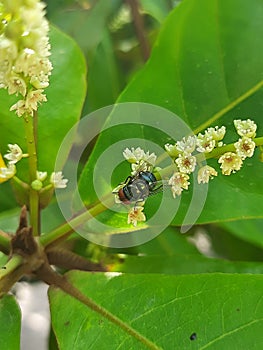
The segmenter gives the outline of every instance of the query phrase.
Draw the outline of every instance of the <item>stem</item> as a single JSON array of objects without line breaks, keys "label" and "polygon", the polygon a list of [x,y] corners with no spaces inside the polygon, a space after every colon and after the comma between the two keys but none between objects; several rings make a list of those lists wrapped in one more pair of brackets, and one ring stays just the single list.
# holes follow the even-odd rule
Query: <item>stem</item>
[{"label": "stem", "polygon": [[5,268],[0,269],[0,297],[9,291],[10,289],[28,270],[29,269],[27,265],[23,264],[23,260],[22,256],[18,255],[13,255],[11,259],[6,263]]},{"label": "stem", "polygon": [[3,232],[5,231],[0,230],[0,247],[2,252],[6,254],[9,254],[10,248],[10,238],[7,233]]},{"label": "stem", "polygon": [[139,1],[137,0],[126,0],[128,4],[130,7],[136,33],[139,43],[141,50],[142,56],[145,62],[146,61],[147,61],[150,55],[150,48],[149,44],[145,35],[144,28],[143,18],[139,11]]},{"label": "stem", "polygon": [[[29,174],[30,184],[36,179],[37,165],[37,161],[36,142],[34,124],[34,118],[37,117],[35,113],[34,116],[27,115],[24,117],[26,134],[27,148],[29,156]],[[35,191],[30,185],[29,196],[29,201],[30,221],[32,228],[34,236],[38,236],[40,231],[39,224],[39,195],[37,191]]]},{"label": "stem", "polygon": [[114,202],[112,193],[110,193],[102,200],[107,203],[107,206],[99,202],[99,203],[92,207],[90,209],[70,220],[56,229],[40,237],[40,242],[44,247],[50,244],[73,231],[74,230],[82,224],[108,209],[108,206],[113,206]]},{"label": "stem", "polygon": [[5,269],[0,269],[0,280],[6,276],[7,275],[8,275],[16,269],[22,264],[23,260],[22,256],[18,255],[13,255],[13,256],[7,263],[6,262]]}]

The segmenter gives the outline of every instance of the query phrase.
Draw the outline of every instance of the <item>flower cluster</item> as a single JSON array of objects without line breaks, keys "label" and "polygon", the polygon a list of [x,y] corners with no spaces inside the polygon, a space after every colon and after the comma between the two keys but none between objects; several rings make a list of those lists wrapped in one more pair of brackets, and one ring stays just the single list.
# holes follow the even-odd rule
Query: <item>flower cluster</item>
[{"label": "flower cluster", "polygon": [[151,153],[149,151],[145,152],[139,147],[136,148],[136,149],[132,147],[131,150],[127,148],[124,150],[123,155],[126,160],[130,163],[131,163],[131,167],[132,171],[131,170],[131,175],[135,175],[138,171],[151,171],[155,163],[157,158],[155,154],[153,153],[149,154]]},{"label": "flower cluster", "polygon": [[[166,144],[165,149],[173,160],[176,168],[176,170],[167,181],[167,185],[171,188],[172,194],[174,198],[181,195],[183,190],[187,190],[190,184],[190,176],[195,170],[197,166],[199,167],[197,177],[198,184],[207,183],[212,179],[218,175],[217,171],[212,167],[204,163],[206,158],[217,158],[223,175],[229,175],[241,169],[244,160],[248,157],[253,156],[256,145],[253,139],[255,138],[257,126],[254,121],[249,119],[245,120],[238,119],[233,121],[237,132],[240,137],[237,142],[229,145],[224,145],[222,141],[226,132],[225,126],[217,127],[210,127],[202,133],[185,137],[174,144]],[[157,156],[153,153],[145,152],[140,147],[130,149],[126,148],[123,155],[126,160],[131,163],[131,175],[126,182],[122,183],[113,191],[116,203],[132,204],[128,214],[128,222],[136,226],[137,222],[146,220],[145,216],[143,212],[144,201],[148,195],[142,196],[143,198],[131,196],[132,192],[137,191],[142,195],[143,191],[133,182],[135,178],[140,178],[140,172],[148,172],[153,173],[159,171],[155,166]],[[146,188],[151,186],[146,183]],[[136,201],[132,198],[140,198]]]},{"label": "flower cluster", "polygon": [[[8,152],[3,157],[9,161],[6,167],[0,154],[0,183],[6,181],[15,176],[16,172],[16,163],[22,159],[28,157],[28,153],[23,153],[22,149],[16,144],[8,144],[8,148],[9,148]],[[62,172],[53,172],[50,177],[50,184],[55,188],[66,188],[68,180],[63,178]],[[40,190],[43,186],[42,182],[47,178],[47,172],[43,172],[37,171],[36,178],[31,185],[35,190]]]},{"label": "flower cluster", "polygon": [[[169,180],[169,183],[172,187],[172,192],[174,197],[180,195],[183,189],[188,189],[189,181],[188,183],[189,174],[193,173],[196,167],[197,163],[199,163],[199,169],[197,177],[198,183],[208,183],[213,177],[217,176],[217,171],[212,167],[208,165],[203,165],[198,154],[201,153],[206,156],[206,155],[223,146],[223,142],[222,141],[226,132],[225,126],[217,127],[210,127],[202,133],[200,133],[196,136],[189,136],[175,143],[174,145],[166,144],[165,148],[169,155],[173,158],[178,169]],[[238,135],[242,137],[234,144],[234,150],[228,151],[222,154],[218,160],[223,175],[229,175],[239,170],[243,164],[243,160],[247,157],[252,157],[255,149],[255,143],[253,139],[256,135],[256,131],[257,125],[251,119],[243,120],[238,119],[238,120],[233,121]]]},{"label": "flower cluster", "polygon": [[36,111],[39,103],[46,101],[46,97],[43,93],[45,88],[49,85],[49,78],[52,69],[52,65],[49,59],[50,51],[49,39],[47,35],[49,28],[47,20],[45,18],[45,4],[38,0],[24,1],[22,5],[20,1],[15,0],[13,1],[0,1],[1,8],[0,15],[1,24],[0,39],[0,88],[6,88],[10,94],[22,95],[22,98],[9,109],[15,111],[19,118],[25,114],[33,116],[34,111]]}]

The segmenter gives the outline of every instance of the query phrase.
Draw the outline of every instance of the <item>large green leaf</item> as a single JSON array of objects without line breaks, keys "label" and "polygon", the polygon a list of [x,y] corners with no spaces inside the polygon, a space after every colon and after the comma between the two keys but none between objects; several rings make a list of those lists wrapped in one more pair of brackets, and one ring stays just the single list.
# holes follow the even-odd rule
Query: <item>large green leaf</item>
[{"label": "large green leaf", "polygon": [[[124,322],[126,326],[131,327],[140,335],[156,344],[156,348],[165,350],[178,349],[260,349],[263,344],[261,335],[263,306],[262,299],[262,276],[258,275],[212,274],[208,275],[176,276],[148,275],[125,275],[116,277],[110,274],[90,274],[83,272],[73,272],[67,275],[71,282],[99,305],[105,308]],[[133,336],[126,333],[117,326],[58,289],[52,287],[49,293],[51,309],[52,326],[61,350],[90,348],[111,350],[120,349],[143,349],[150,348],[137,341]]]},{"label": "large green leaf", "polygon": [[[234,131],[233,120],[239,118],[245,119],[249,117],[258,123],[258,136],[263,134],[261,101],[263,97],[263,44],[261,38],[263,34],[263,4],[261,0],[257,0],[250,3],[244,0],[221,1],[211,0],[184,0],[165,20],[159,37],[153,49],[151,57],[145,66],[127,87],[117,102],[141,102],[151,104],[153,112],[155,104],[177,114],[193,131],[197,132],[211,125],[226,125],[227,131],[226,142],[235,142],[239,137]],[[251,159],[245,160],[241,170],[230,176],[220,175],[209,184],[208,197],[203,208],[199,193],[196,197],[192,212],[203,211],[198,219],[185,216],[198,186],[192,182],[190,190],[184,191],[178,212],[172,206],[168,209],[176,214],[172,222],[176,225],[213,222],[262,217],[263,183],[263,164],[258,162],[258,153]],[[105,131],[98,140],[96,147],[83,172],[80,182],[80,190],[83,200],[88,203],[93,202],[97,197],[91,187],[93,172],[99,158],[110,146],[122,140],[122,149],[132,146],[128,138],[140,138],[140,142],[134,141],[133,146],[143,146],[143,138],[161,146],[172,140],[163,132],[155,129],[146,125],[133,125],[134,118],[140,118],[142,124],[146,123],[146,114],[138,103],[138,115],[132,110],[131,114],[118,113],[118,108],[108,117],[107,124],[118,121],[118,127]],[[119,178],[113,177],[113,187],[124,180],[129,174],[128,168],[120,167]],[[152,215],[155,199],[149,198],[146,204],[147,217]],[[159,126],[165,126],[167,121],[167,112],[159,110]],[[108,212],[101,218],[104,222],[108,218],[119,220],[112,212]],[[168,125],[172,129],[178,130],[178,119],[174,118],[174,124]],[[102,176],[109,171],[107,163],[101,172]],[[219,171],[219,165],[209,161]],[[147,149],[154,151],[145,142]],[[115,157],[122,157],[120,152]],[[128,118],[131,124],[127,125]]]},{"label": "large green leaf", "polygon": [[16,302],[14,297],[10,295],[5,295],[0,301],[0,322],[1,326],[0,341],[0,349],[20,350],[20,341],[21,319],[21,313],[19,308]]},{"label": "large green leaf", "polygon": [[[58,30],[52,27],[50,34],[50,38],[52,49],[51,61],[54,67],[50,80],[50,85],[46,91],[48,102],[44,103],[39,109],[38,124],[38,148],[39,160],[38,169],[42,171],[46,171],[50,172],[54,170],[54,165],[57,153],[61,143],[67,132],[79,119],[86,91],[86,64],[80,50],[73,40]],[[17,143],[26,153],[26,148],[23,119],[15,116],[14,112],[9,112],[9,108],[17,99],[17,97],[8,95],[7,91],[2,89],[0,93],[1,116],[0,121],[1,138],[0,139],[0,149],[1,153],[6,153],[7,143]],[[28,167],[27,160],[22,160],[18,165],[18,177],[23,173],[23,178],[27,178]],[[64,163],[71,147],[70,142],[64,147]]]}]

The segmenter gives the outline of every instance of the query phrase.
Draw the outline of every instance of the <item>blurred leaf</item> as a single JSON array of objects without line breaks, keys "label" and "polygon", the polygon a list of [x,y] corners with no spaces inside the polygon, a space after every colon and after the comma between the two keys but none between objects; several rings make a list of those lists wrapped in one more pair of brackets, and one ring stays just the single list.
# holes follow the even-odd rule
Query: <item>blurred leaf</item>
[{"label": "blurred leaf", "polygon": [[4,231],[8,233],[14,233],[17,229],[19,224],[20,208],[17,207],[12,209],[3,211],[0,214],[0,228]]},{"label": "blurred leaf", "polygon": [[[180,276],[144,275],[125,275],[116,277],[110,274],[90,274],[83,272],[73,272],[68,274],[71,282],[98,304],[122,320],[126,325],[153,342],[156,346],[165,350],[176,349],[202,349],[207,348],[220,349],[259,349],[263,345],[260,335],[262,327],[262,314],[263,310],[262,295],[262,275],[237,275],[233,274],[225,275],[220,274]],[[112,350],[119,349],[145,349],[145,345],[139,343],[133,336],[126,333],[117,326],[58,289],[51,287],[49,291],[49,295],[51,306],[52,326],[56,335],[60,350],[91,348]],[[196,333],[196,339],[191,341],[190,336]]]},{"label": "blurred leaf", "polygon": [[[210,225],[206,227],[207,231],[207,234],[210,239],[211,248],[215,253],[216,255],[229,260],[255,261],[259,261],[263,262],[263,247],[255,244],[255,243],[243,238],[237,235],[233,235],[231,231],[227,230],[228,223],[226,223],[226,227],[224,224],[218,227],[215,225]],[[247,223],[248,220],[244,220],[244,227],[246,227]],[[246,236],[250,236],[250,231],[246,231]]]},{"label": "blurred leaf", "polygon": [[55,11],[50,11],[49,16],[50,20],[74,38],[80,46],[87,60],[89,70],[88,79],[88,95],[84,106],[83,115],[104,106],[114,103],[120,92],[121,78],[115,56],[114,47],[108,27],[111,17],[119,8],[121,4],[120,0],[109,1],[99,0],[89,7],[83,8],[76,6],[61,4],[62,6]]},{"label": "blurred leaf", "polygon": [[21,313],[19,308],[16,302],[14,297],[10,295],[6,295],[0,299],[0,322],[1,326],[0,345],[0,349],[20,350],[20,342],[21,320]]},{"label": "blurred leaf", "polygon": [[169,5],[167,0],[157,0],[153,1],[149,0],[140,0],[140,4],[143,11],[144,12],[150,15],[154,18],[159,22],[162,23],[165,18],[168,14],[170,9],[169,10]]},{"label": "blurred leaf", "polygon": [[78,5],[74,6],[63,3],[58,7],[56,11],[50,11],[49,16],[50,21],[54,23],[69,35],[72,35],[82,49],[85,55],[89,52],[90,54],[99,45],[103,38],[105,33],[108,18],[118,9],[121,3],[121,0],[115,0],[109,1],[99,0],[94,2],[94,5],[86,8]]},{"label": "blurred leaf", "polygon": [[188,235],[184,235],[179,232],[179,229],[168,227],[166,230],[150,241],[137,247],[139,253],[143,255],[155,255],[172,256],[176,254],[194,254],[199,253],[195,246],[188,241]]},{"label": "blurred leaf", "polygon": [[2,183],[0,189],[1,193],[0,200],[0,212],[13,208],[17,206],[14,195],[11,188],[10,182],[4,182],[6,183]]},{"label": "blurred leaf", "polygon": [[[101,41],[98,45],[91,59],[88,56],[89,67],[88,84],[89,88],[88,97],[85,104],[84,112],[88,113],[89,112],[97,109],[114,103],[118,96],[121,90],[120,88],[121,80],[114,52],[113,44],[108,31],[105,28]],[[107,84],[104,82],[107,81]]]},{"label": "blurred leaf", "polygon": [[257,220],[243,220],[231,222],[226,222],[221,224],[221,226],[231,232],[231,233],[239,238],[256,245],[261,248],[263,248],[263,222],[262,218]]},{"label": "blurred leaf", "polygon": [[[39,109],[38,125],[39,129],[38,136],[39,170],[51,172],[54,170],[54,165],[57,153],[61,143],[68,131],[79,119],[86,90],[85,76],[86,74],[85,61],[79,49],[74,41],[57,29],[51,28],[50,37],[52,52],[51,60],[54,67],[50,80],[50,85],[46,91],[48,102],[44,103]],[[25,152],[26,148],[24,133],[23,119],[19,118],[9,111],[10,106],[18,99],[14,96],[9,96],[6,90],[0,89],[1,111],[0,125],[1,131],[0,148],[2,153],[5,153],[8,143],[18,143]],[[22,160],[17,166],[17,174],[25,180],[28,174],[28,167],[27,160]],[[72,146],[69,142],[63,150],[64,158],[64,163]]]},{"label": "blurred leaf", "polygon": [[[110,115],[106,123],[118,122],[118,126],[102,133],[80,179],[80,190],[83,200],[87,203],[93,202],[97,197],[93,190],[86,191],[92,182],[93,171],[100,156],[113,144],[122,141],[123,149],[131,144],[129,138],[137,138],[132,145],[155,151],[148,146],[143,147],[143,140],[150,141],[162,147],[172,140],[160,130],[143,125],[146,117],[144,109],[138,103],[135,108],[129,107],[129,113],[118,113],[121,104],[128,102],[142,102],[163,107],[177,114],[196,132],[212,125],[226,125],[228,133],[225,142],[234,142],[239,138],[234,131],[233,120],[239,118],[252,118],[258,125],[258,136],[263,134],[262,116],[263,80],[263,46],[261,38],[263,34],[263,3],[259,0],[249,3],[245,0],[221,1],[202,0],[198,2],[191,0],[184,0],[165,20],[159,37],[152,52],[151,57],[145,66],[130,83],[118,99],[119,105]],[[193,190],[193,179],[190,191],[184,191],[182,197],[174,201],[174,208],[181,198],[180,207],[178,211],[171,206],[169,210],[176,214],[172,223],[176,225],[199,223],[206,223],[262,217],[263,183],[262,163],[258,161],[257,154],[251,159],[245,160],[241,170],[230,176],[220,175],[209,184],[208,197],[204,206],[198,199],[206,187],[197,184]],[[124,180],[129,174],[129,170],[123,166],[112,175],[113,187]],[[192,211],[203,210],[198,220],[186,218],[193,194],[199,192],[192,207]],[[152,216],[156,207],[157,198],[148,198],[145,208],[147,217]],[[114,212],[108,211],[102,217],[105,222],[107,217],[114,223]],[[160,111],[159,126],[166,123],[165,113]],[[212,159],[209,164],[214,165],[219,172],[219,165]],[[174,124],[170,126],[176,130],[178,119],[174,118]],[[141,125],[131,123],[140,118]],[[110,191],[111,183],[104,187]],[[126,221],[127,214],[123,214],[123,222]],[[129,118],[131,124],[125,124]],[[117,214],[116,221],[121,222]],[[117,181],[116,173],[120,174]],[[115,156],[121,157],[121,152]],[[105,169],[109,169],[106,162]]]}]

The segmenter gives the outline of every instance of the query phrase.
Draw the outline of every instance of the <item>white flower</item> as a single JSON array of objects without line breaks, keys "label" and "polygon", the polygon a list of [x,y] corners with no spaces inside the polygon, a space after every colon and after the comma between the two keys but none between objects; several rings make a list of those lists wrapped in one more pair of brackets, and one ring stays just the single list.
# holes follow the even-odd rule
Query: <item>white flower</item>
[{"label": "white flower", "polygon": [[38,103],[45,102],[47,101],[46,97],[47,96],[41,93],[45,90],[41,89],[38,89],[40,90],[33,90],[28,93],[26,97],[26,107],[29,111],[30,113],[30,110],[34,110],[36,111],[38,107]]},{"label": "white flower", "polygon": [[136,149],[132,147],[131,149],[127,148],[124,150],[123,155],[126,160],[131,163],[135,163],[143,159],[145,152],[139,147],[136,148]]},{"label": "white flower", "polygon": [[[27,112],[27,110],[25,106],[25,100],[19,100],[19,101],[10,107],[10,111],[11,111],[15,110],[17,115],[19,116],[17,117],[20,117]],[[32,112],[31,116],[33,114]]]},{"label": "white flower", "polygon": [[156,153],[150,153],[148,150],[144,155],[143,160],[149,164],[153,166],[155,165],[157,157],[155,154]]},{"label": "white flower", "polygon": [[44,102],[47,101],[46,97],[47,96],[41,93],[45,90],[39,89],[41,90],[33,90],[29,92],[25,98],[25,100],[20,100],[10,108],[10,112],[11,111],[15,110],[17,115],[20,117],[24,114],[27,113],[32,116],[33,116],[34,111],[36,111],[38,107],[38,103]]},{"label": "white flower", "polygon": [[68,180],[69,179],[63,179],[63,176],[61,171],[57,172],[53,172],[51,175],[50,179],[50,183],[53,184],[54,188],[66,188]]},{"label": "white flower", "polygon": [[192,173],[195,169],[196,163],[196,157],[195,157],[191,155],[185,155],[179,154],[179,156],[175,161],[179,168],[180,172],[188,174]]},{"label": "white flower", "polygon": [[196,136],[189,136],[186,138],[185,136],[181,141],[177,141],[176,143],[176,147],[178,151],[184,153],[188,154],[192,153],[195,149],[196,145]]},{"label": "white flower", "polygon": [[213,168],[207,165],[206,165],[199,169],[198,174],[198,183],[208,183],[210,178],[212,179],[215,176],[217,176],[217,171]]},{"label": "white flower", "polygon": [[177,148],[175,143],[173,146],[172,144],[168,144],[168,143],[164,145],[165,149],[170,156],[172,157],[176,157],[178,154]]},{"label": "white flower", "polygon": [[10,162],[7,167],[1,167],[0,170],[0,179],[6,179],[6,180],[11,178],[15,175],[16,171],[16,168],[14,164],[10,164]]},{"label": "white flower", "polygon": [[208,134],[206,131],[204,135],[200,133],[198,134],[196,142],[197,145],[196,150],[201,153],[207,153],[211,152],[214,148],[216,144],[215,139],[213,139],[213,137],[209,132]]},{"label": "white flower", "polygon": [[49,76],[51,75],[52,65],[48,58],[50,54],[50,47],[48,35],[49,27],[47,20],[45,18],[45,4],[38,0],[20,2],[12,1],[11,2],[5,1],[1,3],[1,15],[2,23],[0,39],[0,88],[7,88],[10,94],[21,94],[24,98],[13,105],[10,110],[15,110],[18,116],[22,116],[26,113],[33,116],[33,111],[37,110],[39,102],[46,101],[46,97],[42,92],[49,84]]},{"label": "white flower", "polygon": [[148,151],[146,152],[139,147],[136,148],[136,149],[132,147],[131,149],[127,148],[124,150],[123,155],[126,160],[131,163],[135,163],[139,164],[140,163],[145,162],[153,166],[155,163],[157,158],[155,154]]},{"label": "white flower", "polygon": [[8,78],[11,71],[12,67],[13,60],[17,57],[17,46],[15,42],[7,38],[6,39],[4,35],[1,35],[0,46],[0,84],[1,88],[5,88],[8,87]]},{"label": "white flower", "polygon": [[238,134],[241,136],[245,136],[249,138],[254,138],[256,135],[257,126],[254,121],[253,121],[249,119],[245,120],[237,119],[239,120],[234,120],[234,124]]},{"label": "white flower", "polygon": [[241,167],[243,162],[240,156],[233,152],[227,152],[220,157],[218,161],[219,165],[221,162],[221,164],[220,168],[222,169],[222,173],[225,175],[230,175],[232,171],[234,173],[239,170],[240,170]]},{"label": "white flower", "polygon": [[136,227],[138,222],[146,221],[146,218],[144,213],[143,212],[144,207],[142,206],[137,206],[132,208],[131,208],[128,214],[128,224],[132,223],[131,224]]},{"label": "white flower", "polygon": [[11,94],[16,94],[20,93],[23,96],[27,95],[26,94],[27,87],[25,81],[22,77],[20,77],[17,75],[11,75],[9,78],[8,89],[8,93]]},{"label": "white flower", "polygon": [[127,148],[124,150],[123,155],[127,161],[131,163],[131,167],[132,171],[131,174],[134,175],[139,171],[152,171],[153,168],[156,161],[157,157],[155,153],[151,153],[148,151],[146,152],[139,147],[136,148],[136,149],[132,147],[131,149]]},{"label": "white flower", "polygon": [[244,160],[247,157],[252,157],[254,153],[254,150],[256,145],[254,141],[250,138],[246,137],[243,137],[239,139],[234,145],[236,149],[236,153]]},{"label": "white flower", "polygon": [[225,135],[226,130],[225,126],[221,126],[220,129],[217,125],[216,127],[211,127],[206,130],[206,132],[207,134],[212,136],[212,137],[215,141],[219,141],[223,139]]},{"label": "white flower", "polygon": [[37,180],[41,181],[41,182],[45,180],[47,176],[47,172],[45,172],[37,171],[37,172],[36,176]]},{"label": "white flower", "polygon": [[189,176],[186,174],[181,173],[179,172],[175,172],[169,180],[168,183],[171,187],[172,193],[174,198],[181,195],[183,189],[188,189],[190,182],[188,182]]},{"label": "white flower", "polygon": [[23,153],[20,147],[16,144],[8,144],[9,149],[8,153],[4,155],[4,159],[5,157],[9,162],[9,164],[14,164],[18,162],[22,157],[23,159]]}]

